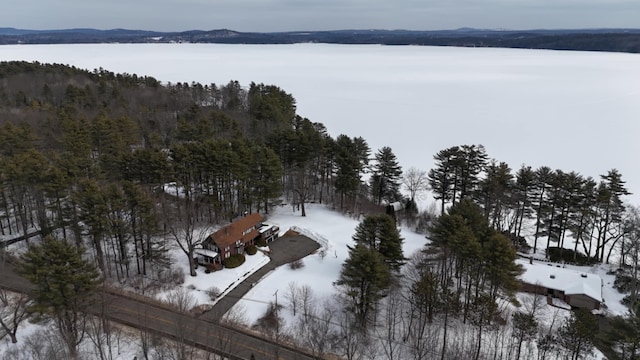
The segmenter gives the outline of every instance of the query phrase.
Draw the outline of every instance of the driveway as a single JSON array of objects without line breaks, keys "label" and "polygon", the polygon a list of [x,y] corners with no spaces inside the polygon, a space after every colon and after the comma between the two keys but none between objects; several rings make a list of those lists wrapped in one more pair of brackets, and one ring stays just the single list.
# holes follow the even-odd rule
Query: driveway
[{"label": "driveway", "polygon": [[281,237],[269,244],[271,251],[270,262],[244,280],[228,293],[209,310],[203,313],[200,317],[208,321],[219,321],[225,313],[231,309],[252,287],[256,283],[260,281],[266,274],[280,266],[287,264],[295,260],[301,259],[311,254],[321,247],[318,243],[303,235]]}]

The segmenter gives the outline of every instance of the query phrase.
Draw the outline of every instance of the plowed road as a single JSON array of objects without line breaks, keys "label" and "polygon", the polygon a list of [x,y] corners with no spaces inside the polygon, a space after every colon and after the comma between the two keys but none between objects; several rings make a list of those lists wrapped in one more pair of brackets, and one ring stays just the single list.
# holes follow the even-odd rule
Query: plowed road
[{"label": "plowed road", "polygon": [[[99,296],[100,300],[93,308],[93,312],[97,315],[104,314],[110,320],[177,340],[210,352],[224,355],[231,359],[250,359],[252,354],[256,360],[266,359],[293,360],[313,359],[313,357],[303,352],[273,342],[269,340],[257,337],[221,326],[208,314],[199,318],[189,315],[179,313],[164,307],[142,300],[131,297],[111,293],[101,292]],[[0,287],[19,292],[28,292],[31,286],[29,282],[15,273],[14,269],[6,264],[0,264]],[[290,239],[284,238],[277,241],[280,245],[289,244],[285,247],[293,247]],[[318,247],[309,245],[301,247],[310,253]],[[292,253],[288,251],[287,260],[291,260]],[[304,257],[309,253],[294,257],[297,258]]]}]

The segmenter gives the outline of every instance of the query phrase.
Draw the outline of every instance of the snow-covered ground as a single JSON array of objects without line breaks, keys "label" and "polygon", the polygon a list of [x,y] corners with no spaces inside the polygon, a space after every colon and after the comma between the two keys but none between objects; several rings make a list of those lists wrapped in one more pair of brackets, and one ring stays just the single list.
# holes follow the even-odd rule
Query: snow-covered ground
[{"label": "snow-covered ground", "polygon": [[[247,255],[243,264],[236,268],[223,270],[207,274],[203,266],[196,269],[197,276],[193,277],[189,275],[189,267],[186,256],[181,250],[176,247],[172,252],[173,263],[175,267],[180,268],[185,275],[185,280],[181,287],[191,291],[195,301],[198,305],[205,304],[213,305],[223,296],[249,276],[269,262],[270,258],[260,251],[253,255]],[[176,289],[172,289],[160,293],[155,296],[161,300],[166,299],[166,294]],[[209,294],[209,290],[215,290],[215,292],[220,294],[216,300],[212,300]]]},{"label": "snow-covered ground", "polygon": [[[319,242],[321,247],[318,251],[302,260],[304,267],[294,270],[285,265],[269,273],[239,302],[240,308],[249,321],[257,319],[264,313],[269,303],[276,301],[276,293],[280,294],[280,304],[285,304],[282,300],[291,282],[301,285],[312,285],[315,296],[321,298],[331,296],[336,292],[333,284],[338,278],[343,262],[348,256],[347,245],[353,245],[352,237],[360,220],[348,217],[319,204],[307,204],[307,217],[302,217],[299,211],[294,212],[290,206],[277,207],[267,217],[266,222],[280,227],[282,234],[291,228]],[[191,290],[198,304],[213,304],[207,292],[213,287],[225,292],[229,291],[242,280],[266,264],[270,259],[260,252],[253,256],[247,256],[244,264],[234,269],[227,269],[207,274],[199,267],[197,277],[188,276],[188,266],[185,255],[177,248],[171,253],[176,266],[181,268],[186,275],[183,287]],[[407,257],[424,246],[427,240],[424,236],[403,228],[400,235],[404,238],[403,250]],[[158,295],[161,299],[167,292]]]},{"label": "snow-covered ground", "polygon": [[[315,296],[320,299],[332,296],[336,290],[333,284],[338,278],[343,262],[348,256],[348,250],[347,245],[354,245],[352,238],[359,220],[350,218],[329,209],[322,205],[308,204],[306,217],[300,216],[300,212],[293,212],[291,207],[287,206],[277,208],[269,217],[268,222],[279,225],[281,229],[296,228],[306,235],[318,241],[322,246],[321,250],[303,259],[304,267],[294,270],[287,266],[282,266],[271,273],[252,289],[238,304],[244,309],[247,319],[256,319],[264,314],[269,302],[274,302],[276,291],[280,297],[279,303],[284,304],[283,297],[287,292],[289,284],[293,282],[299,286],[310,285]],[[424,236],[403,228],[400,234],[404,239],[403,249],[406,257],[421,248],[427,243]]]}]

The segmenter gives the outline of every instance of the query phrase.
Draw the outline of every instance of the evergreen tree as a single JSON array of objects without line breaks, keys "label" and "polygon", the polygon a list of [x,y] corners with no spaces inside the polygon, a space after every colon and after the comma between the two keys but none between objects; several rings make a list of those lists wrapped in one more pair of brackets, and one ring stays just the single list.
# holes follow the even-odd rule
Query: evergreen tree
[{"label": "evergreen tree", "polygon": [[370,215],[366,217],[362,221],[356,228],[356,232],[353,236],[353,240],[358,244],[362,244],[379,252],[384,258],[385,263],[389,266],[391,270],[398,271],[405,261],[402,248],[402,239],[393,219],[388,214],[381,214],[379,215]]},{"label": "evergreen tree", "polygon": [[434,157],[436,163],[434,168],[430,170],[428,175],[430,187],[434,193],[434,198],[441,201],[441,213],[444,213],[446,201],[451,201],[453,205],[458,200],[475,196],[480,179],[479,176],[486,166],[487,156],[483,145],[463,145],[461,146],[455,146],[438,152]]},{"label": "evergreen tree", "polygon": [[370,185],[372,190],[372,194],[377,204],[381,204],[383,199],[390,203],[398,200],[400,197],[399,191],[402,171],[395,155],[390,147],[383,147],[376,153],[375,157],[376,163],[373,167]]},{"label": "evergreen tree", "polygon": [[260,129],[268,130],[270,127],[265,127],[264,123],[283,124],[288,124],[295,116],[296,106],[296,102],[292,95],[287,93],[278,87],[273,85],[257,84],[251,82],[249,89],[248,97],[249,103],[249,114],[255,118],[260,124]]},{"label": "evergreen tree", "polygon": [[126,204],[127,218],[130,223],[131,235],[133,239],[137,273],[143,275],[147,275],[147,271],[148,263],[164,264],[168,263],[167,250],[164,245],[164,241],[160,241],[156,236],[160,233],[156,210],[151,196],[140,186],[130,182],[123,182],[123,189],[126,199]]},{"label": "evergreen tree", "polygon": [[428,181],[431,189],[434,194],[434,199],[441,201],[441,214],[444,214],[445,210],[445,206],[448,201],[452,200],[453,196],[453,187],[455,180],[454,166],[453,162],[460,149],[456,146],[438,152],[434,157],[435,163],[435,167],[430,170],[428,174]]},{"label": "evergreen tree", "polygon": [[524,341],[525,342],[532,341],[535,337],[538,332],[538,323],[534,315],[522,312],[515,312],[512,316],[512,324],[514,331],[514,335],[516,339],[517,343],[516,360],[519,360],[521,356],[522,345]]},{"label": "evergreen tree", "polygon": [[93,179],[89,179],[80,183],[77,190],[73,195],[73,200],[79,209],[79,219],[84,225],[90,238],[95,253],[99,268],[103,274],[107,274],[107,265],[105,262],[104,238],[107,234],[107,210],[105,195],[101,186]]},{"label": "evergreen tree", "polygon": [[409,292],[409,300],[411,305],[411,311],[415,313],[421,321],[418,324],[432,323],[434,315],[440,305],[438,301],[440,297],[439,296],[438,275],[431,270],[427,264],[427,266],[423,265],[419,273],[419,277],[410,285]]},{"label": "evergreen tree", "polygon": [[56,240],[48,236],[40,245],[33,246],[21,257],[20,272],[34,285],[33,296],[33,310],[51,316],[54,320],[68,351],[69,358],[78,359],[78,346],[82,340],[85,330],[85,318],[87,310],[91,306],[94,292],[100,281],[99,273],[93,264],[83,258],[83,251],[63,240]]},{"label": "evergreen tree", "polygon": [[576,209],[570,213],[568,221],[567,227],[572,233],[575,240],[574,253],[577,256],[578,245],[581,244],[585,254],[591,254],[592,240],[592,228],[593,230],[596,211],[597,191],[598,184],[593,178],[587,177],[583,182],[581,187],[577,196]]},{"label": "evergreen tree", "polygon": [[343,287],[344,292],[351,302],[351,311],[353,311],[360,326],[364,327],[372,314],[378,301],[384,296],[390,282],[390,271],[388,266],[384,263],[384,258],[378,251],[363,244],[358,243],[353,247],[349,247],[349,256],[344,263],[338,280],[336,284]]},{"label": "evergreen tree", "polygon": [[360,137],[354,137],[353,141],[355,148],[355,153],[359,163],[358,166],[358,171],[361,180],[362,177],[368,169],[370,158],[371,150],[368,144],[364,138]]},{"label": "evergreen tree", "polygon": [[620,225],[625,208],[622,199],[623,196],[631,194],[626,188],[625,183],[622,179],[622,175],[616,169],[612,169],[605,175],[601,175],[601,179],[596,200],[597,204],[597,216],[596,233],[597,238],[596,253],[595,255],[602,263],[605,259],[605,246],[614,240],[614,244],[609,246],[609,252],[606,258],[607,263],[615,242],[621,238]]},{"label": "evergreen tree", "polygon": [[534,190],[535,198],[534,202],[532,202],[535,208],[536,218],[536,225],[534,233],[534,241],[533,252],[537,252],[537,242],[540,235],[540,230],[542,222],[548,211],[546,205],[547,192],[552,175],[552,171],[549,167],[543,166],[535,170],[535,186]]},{"label": "evergreen tree", "polygon": [[264,207],[265,213],[269,213],[269,200],[276,198],[281,195],[282,191],[282,182],[281,182],[283,170],[280,160],[273,150],[265,146],[260,145],[254,147],[252,159],[250,185],[253,190],[253,196],[258,206],[258,211],[262,210],[261,203]]},{"label": "evergreen tree", "polygon": [[516,264],[517,255],[515,249],[507,237],[500,233],[491,230],[492,233],[483,244],[483,266],[490,295],[496,298],[500,294],[509,298],[512,302],[516,303],[515,294],[520,284],[517,278],[523,271],[520,265]]},{"label": "evergreen tree", "polygon": [[535,174],[531,167],[523,165],[516,173],[516,179],[514,187],[514,204],[516,207],[516,220],[514,228],[516,237],[520,237],[523,223],[525,218],[530,218],[532,210],[531,206],[533,190],[535,183]]},{"label": "evergreen tree", "polygon": [[454,192],[453,201],[455,204],[455,191],[458,191],[460,200],[470,197],[474,197],[480,181],[479,175],[485,168],[488,157],[483,145],[462,145],[458,154],[458,158],[454,160],[457,181],[454,185]]},{"label": "evergreen tree", "polygon": [[502,162],[498,164],[493,160],[486,168],[486,177],[480,182],[479,191],[480,202],[484,209],[485,217],[494,229],[501,231],[507,228],[506,220],[513,196],[512,192],[514,187],[513,176],[509,167],[506,163]]},{"label": "evergreen tree", "polygon": [[577,360],[587,353],[591,353],[593,346],[593,342],[598,331],[598,323],[596,318],[589,310],[580,308],[572,311],[570,317],[566,318],[558,332],[558,341],[563,348],[567,351],[567,354],[571,360]]},{"label": "evergreen tree", "polygon": [[345,197],[352,197],[356,195],[360,185],[360,161],[356,149],[356,145],[352,139],[345,135],[339,135],[335,142],[335,161],[336,169],[334,183],[334,187],[340,197],[340,208],[343,209]]},{"label": "evergreen tree", "polygon": [[611,319],[609,323],[609,327],[604,334],[604,342],[612,352],[616,354],[620,360],[636,360],[640,358],[640,318],[637,311],[630,311],[628,315],[624,316],[617,316]]}]

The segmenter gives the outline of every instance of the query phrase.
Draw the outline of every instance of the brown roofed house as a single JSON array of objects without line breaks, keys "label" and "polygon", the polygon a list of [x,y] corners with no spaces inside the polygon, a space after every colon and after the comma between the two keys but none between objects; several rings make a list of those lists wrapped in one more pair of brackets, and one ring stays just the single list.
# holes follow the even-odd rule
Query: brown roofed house
[{"label": "brown roofed house", "polygon": [[218,230],[205,239],[202,245],[203,248],[196,250],[198,257],[198,263],[207,266],[210,264],[219,264],[225,259],[235,254],[242,254],[247,246],[254,244],[254,241],[261,236],[258,230],[262,225],[263,217],[258,213],[253,213],[244,216]]}]

